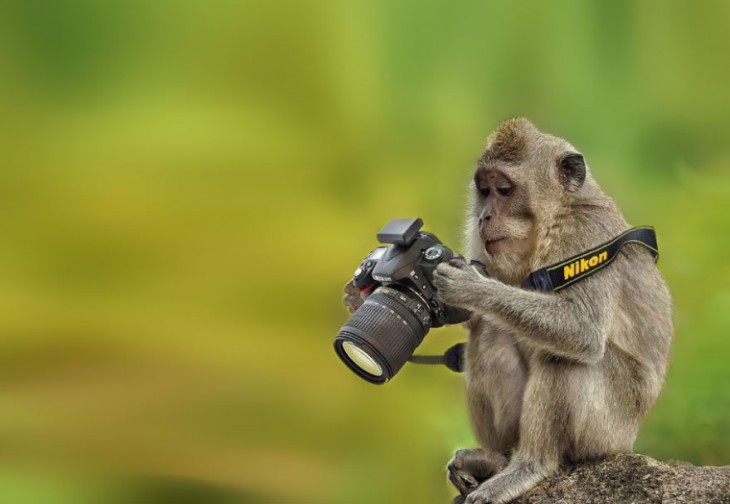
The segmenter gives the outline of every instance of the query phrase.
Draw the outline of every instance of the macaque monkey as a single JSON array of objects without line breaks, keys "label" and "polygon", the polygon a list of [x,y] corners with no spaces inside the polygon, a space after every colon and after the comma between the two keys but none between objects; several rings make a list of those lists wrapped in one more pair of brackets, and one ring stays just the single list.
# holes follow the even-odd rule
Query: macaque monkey
[{"label": "macaque monkey", "polygon": [[491,277],[481,276],[464,262],[454,261],[439,265],[434,279],[441,301],[474,312],[466,325],[471,330],[465,353],[466,390],[473,431],[481,447],[457,451],[448,466],[449,478],[469,504],[505,503],[523,494],[558,469],[559,465],[631,451],[641,420],[654,403],[663,384],[673,330],[670,293],[651,256],[645,249],[632,243],[623,247],[612,264],[559,291],[547,292],[524,289],[519,286],[530,272],[570,257],[612,239],[630,227],[612,199],[598,186],[580,153],[566,141],[541,132],[527,120],[520,118],[505,121],[490,137],[474,173],[466,225],[467,255],[485,264]]}]

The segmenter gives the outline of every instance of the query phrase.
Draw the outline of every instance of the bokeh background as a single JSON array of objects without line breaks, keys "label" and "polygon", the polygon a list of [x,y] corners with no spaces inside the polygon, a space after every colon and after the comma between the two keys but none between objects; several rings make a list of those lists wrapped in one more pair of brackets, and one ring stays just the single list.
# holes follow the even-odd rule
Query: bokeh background
[{"label": "bokeh background", "polygon": [[[674,294],[676,334],[664,393],[643,425],[635,450],[654,456],[708,464],[730,464],[730,264],[728,260],[730,185],[730,4],[724,1],[558,2],[291,1],[13,0],[0,2],[0,494],[3,503],[443,503],[452,495],[443,468],[454,449],[475,444],[468,425],[461,377],[442,368],[407,366],[392,383],[378,388],[359,380],[337,361],[330,343],[347,316],[340,304],[341,287],[375,243],[375,233],[389,218],[418,216],[448,244],[458,249],[466,185],[486,137],[504,118],[524,114],[545,130],[567,138],[585,154],[599,183],[617,200],[631,223],[657,226],[662,255],[659,265]],[[421,351],[438,353],[466,336],[460,326],[432,331]]]}]

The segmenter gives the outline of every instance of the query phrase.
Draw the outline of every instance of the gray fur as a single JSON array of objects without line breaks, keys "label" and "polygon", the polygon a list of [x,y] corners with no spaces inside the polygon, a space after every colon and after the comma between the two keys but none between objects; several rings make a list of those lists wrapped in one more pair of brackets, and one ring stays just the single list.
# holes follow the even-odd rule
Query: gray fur
[{"label": "gray fur", "polygon": [[[468,464],[458,452],[448,467],[451,479],[458,462],[461,481],[469,481],[470,466],[498,461],[500,456],[512,454],[508,467],[479,485],[457,485],[468,504],[508,502],[533,487],[565,461],[579,461],[631,450],[641,421],[658,396],[666,372],[672,329],[670,293],[650,255],[637,245],[626,246],[612,264],[581,281],[555,293],[530,291],[517,287],[528,273],[607,241],[630,227],[611,198],[600,189],[586,165],[583,179],[568,179],[561,171],[561,159],[577,151],[564,140],[541,133],[526,119],[512,119],[501,126],[490,139],[477,167],[478,181],[496,175],[515,184],[510,197],[480,196],[473,181],[470,187],[471,195],[466,228],[467,254],[487,265],[492,278],[484,278],[471,269],[455,263],[439,265],[435,279],[440,298],[448,304],[470,309],[475,314],[466,326],[471,330],[466,355],[466,389],[473,428],[482,450],[471,453]],[[493,254],[486,251],[485,241],[496,235],[509,237],[503,250]],[[489,149],[497,138],[500,156],[489,156]],[[483,462],[474,462],[475,454],[483,454]]]}]

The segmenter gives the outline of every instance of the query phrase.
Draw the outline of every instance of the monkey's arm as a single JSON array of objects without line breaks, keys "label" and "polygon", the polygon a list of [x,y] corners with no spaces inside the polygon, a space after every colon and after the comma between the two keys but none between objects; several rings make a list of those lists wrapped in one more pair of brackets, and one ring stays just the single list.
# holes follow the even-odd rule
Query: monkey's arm
[{"label": "monkey's arm", "polygon": [[570,292],[558,294],[526,290],[504,284],[494,279],[482,277],[467,266],[458,264],[440,264],[434,277],[439,297],[444,303],[468,309],[478,313],[495,315],[516,329],[516,334],[525,339],[527,343],[552,354],[586,363],[595,363],[602,358],[606,344],[605,326],[604,322],[609,305],[601,290],[592,287],[588,293],[586,286],[589,280],[572,287]]}]

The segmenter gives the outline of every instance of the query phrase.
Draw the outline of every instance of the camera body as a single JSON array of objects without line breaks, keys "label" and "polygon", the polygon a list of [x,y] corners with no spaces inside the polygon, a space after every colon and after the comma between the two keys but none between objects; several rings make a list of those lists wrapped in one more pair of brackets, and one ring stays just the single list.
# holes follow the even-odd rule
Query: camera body
[{"label": "camera body", "polygon": [[433,274],[439,263],[462,257],[442,244],[434,234],[419,231],[424,223],[421,219],[397,219],[389,222],[377,235],[379,242],[391,245],[375,248],[355,270],[353,282],[360,290],[365,302],[342,328],[335,340],[335,350],[344,363],[359,376],[372,383],[384,383],[394,376],[412,354],[431,328],[466,321],[472,315],[468,311],[442,304],[436,297],[437,292],[433,284]]},{"label": "camera body", "polygon": [[448,249],[436,236],[427,232],[419,232],[423,224],[423,220],[419,219],[396,219],[391,221],[377,234],[379,243],[388,243],[392,245],[375,248],[362,262],[355,271],[353,282],[361,291],[365,298],[378,286],[392,286],[397,290],[402,290],[392,284],[408,289],[413,295],[409,302],[402,298],[401,302],[408,302],[410,308],[427,328],[462,322],[469,318],[469,312],[442,304],[436,297],[436,290],[432,284],[433,273],[439,264],[461,256]]}]

